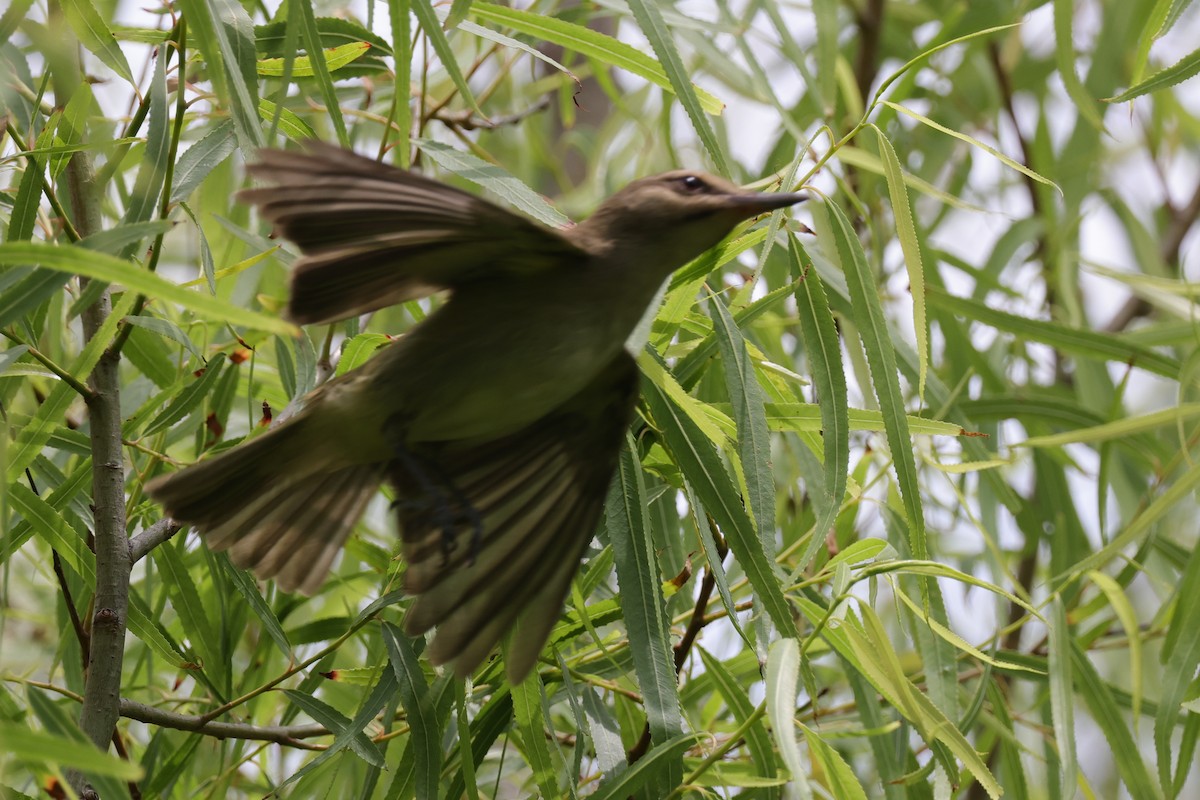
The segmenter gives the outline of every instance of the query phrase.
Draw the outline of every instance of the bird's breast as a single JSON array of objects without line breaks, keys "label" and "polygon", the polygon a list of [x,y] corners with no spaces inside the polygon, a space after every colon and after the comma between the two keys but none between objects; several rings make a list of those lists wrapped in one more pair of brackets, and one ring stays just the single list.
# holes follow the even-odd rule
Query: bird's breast
[{"label": "bird's breast", "polygon": [[375,386],[384,392],[381,401],[397,406],[407,441],[412,442],[501,437],[536,422],[581,390],[621,349],[632,325],[629,309],[616,307],[584,289],[555,287],[554,282],[524,281],[488,292],[462,292],[396,345],[394,352],[379,355],[390,363],[379,364]]}]

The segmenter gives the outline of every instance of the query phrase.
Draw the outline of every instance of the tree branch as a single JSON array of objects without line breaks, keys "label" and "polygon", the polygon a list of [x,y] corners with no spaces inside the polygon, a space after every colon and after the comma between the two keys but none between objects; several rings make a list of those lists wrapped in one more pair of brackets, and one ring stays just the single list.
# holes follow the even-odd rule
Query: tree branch
[{"label": "tree branch", "polygon": [[[79,725],[92,744],[106,752],[118,721],[128,601],[129,555],[125,511],[125,477],[121,439],[119,356],[108,351],[102,355],[87,382],[93,394],[87,400],[93,468],[93,494],[96,577],[89,657]],[[83,150],[72,155],[65,171],[75,229],[82,238],[99,231],[103,224],[91,156]],[[76,42],[67,40],[51,59],[56,103],[65,107],[79,84],[83,73]],[[107,287],[92,305],[83,310],[81,319],[85,341],[93,340],[112,311],[111,295]],[[81,775],[72,775],[72,782],[81,794],[91,791]],[[51,15],[62,21],[61,9],[52,6]],[[86,289],[88,281],[81,278],[80,285]]]},{"label": "tree branch", "polygon": [[182,528],[180,524],[169,518],[163,518],[129,540],[129,562],[131,567],[148,554],[151,550],[169,540]]},{"label": "tree branch", "polygon": [[307,743],[299,740],[319,736],[332,735],[331,731],[319,724],[280,726],[260,726],[238,723],[207,721],[202,717],[171,712],[126,699],[120,699],[120,716],[161,727],[194,732],[219,738],[241,739],[266,741],[306,750],[324,750],[326,746]]}]

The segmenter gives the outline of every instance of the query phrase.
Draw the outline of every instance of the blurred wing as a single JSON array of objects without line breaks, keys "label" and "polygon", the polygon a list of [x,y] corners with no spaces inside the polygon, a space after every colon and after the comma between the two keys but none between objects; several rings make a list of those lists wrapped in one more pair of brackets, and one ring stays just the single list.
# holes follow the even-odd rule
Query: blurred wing
[{"label": "blurred wing", "polygon": [[458,189],[315,140],[306,144],[307,151],[260,150],[258,163],[248,166],[248,172],[275,185],[242,191],[238,198],[256,204],[282,235],[296,243],[304,255],[294,266],[288,315],[295,322],[307,324],[350,317],[488,277],[534,273],[573,262],[585,255],[557,231]]},{"label": "blurred wing", "polygon": [[515,685],[534,665],[556,620],[584,549],[593,537],[638,392],[638,375],[634,359],[623,351],[592,383],[560,408],[516,434],[485,443],[441,443],[419,455],[427,468],[455,491],[459,512],[448,525],[445,504],[429,503],[408,468],[394,463],[389,472],[396,487],[406,568],[404,588],[417,596],[405,620],[408,633],[415,636],[438,627],[428,654],[434,663],[453,663],[458,674],[469,675],[519,620],[520,628],[509,655],[506,674]]}]

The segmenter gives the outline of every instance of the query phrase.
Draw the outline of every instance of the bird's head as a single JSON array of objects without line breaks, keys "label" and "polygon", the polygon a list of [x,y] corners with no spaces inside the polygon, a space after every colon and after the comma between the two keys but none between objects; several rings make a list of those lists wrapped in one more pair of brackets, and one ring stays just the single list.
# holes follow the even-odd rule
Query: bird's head
[{"label": "bird's head", "polygon": [[763,213],[795,204],[805,199],[803,193],[754,193],[716,176],[692,170],[678,170],[634,181],[608,199],[580,227],[598,244],[602,242],[623,248],[652,251],[665,272],[670,272],[716,245],[741,221]]}]

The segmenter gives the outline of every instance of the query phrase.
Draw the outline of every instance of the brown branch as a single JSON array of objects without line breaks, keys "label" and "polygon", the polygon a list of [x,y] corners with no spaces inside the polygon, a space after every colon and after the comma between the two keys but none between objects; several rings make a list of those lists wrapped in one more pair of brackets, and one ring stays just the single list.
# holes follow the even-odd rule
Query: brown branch
[{"label": "brown branch", "polygon": [[151,550],[172,538],[182,528],[180,524],[169,518],[163,518],[129,540],[129,558],[131,566],[147,555]]},{"label": "brown branch", "polygon": [[[93,393],[87,400],[93,470],[92,493],[96,563],[96,578],[88,664],[79,728],[97,748],[107,751],[119,716],[119,704],[125,640],[129,577],[129,555],[125,511],[125,477],[121,436],[119,357],[111,353],[102,354],[87,382]],[[74,152],[65,170],[75,229],[82,238],[102,230],[100,196],[89,152]],[[83,74],[78,44],[66,35],[50,58],[56,102],[65,106],[79,86]],[[110,291],[106,287],[92,304],[81,312],[84,340],[91,341],[96,337],[113,309]],[[71,773],[71,782],[80,795],[93,791],[81,774]],[[52,2],[51,17],[62,23],[62,9]],[[82,278],[79,283],[85,290],[89,282]],[[64,23],[59,28],[70,31]]]},{"label": "brown branch", "polygon": [[883,23],[885,0],[868,0],[865,7],[857,16],[856,21],[859,31],[858,39],[860,44],[855,63],[855,82],[861,99],[865,104],[876,75],[879,58],[879,42]]},{"label": "brown branch", "polygon": [[324,750],[326,746],[308,743],[300,740],[319,736],[332,735],[331,731],[319,724],[280,726],[260,726],[241,723],[207,721],[203,716],[181,714],[164,710],[126,699],[120,699],[120,715],[126,718],[162,727],[198,733],[222,739],[239,739],[265,741],[305,750]]}]

